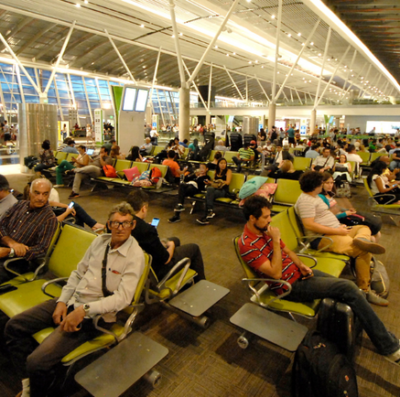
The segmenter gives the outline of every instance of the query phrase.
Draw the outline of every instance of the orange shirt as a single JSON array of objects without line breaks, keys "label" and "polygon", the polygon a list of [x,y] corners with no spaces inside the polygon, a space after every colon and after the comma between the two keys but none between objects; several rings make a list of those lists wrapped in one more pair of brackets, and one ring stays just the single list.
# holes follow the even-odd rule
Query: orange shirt
[{"label": "orange shirt", "polygon": [[179,178],[180,176],[180,172],[179,174],[180,168],[178,164],[178,163],[173,160],[169,159],[167,159],[163,161],[162,165],[167,165],[171,170],[174,177]]}]

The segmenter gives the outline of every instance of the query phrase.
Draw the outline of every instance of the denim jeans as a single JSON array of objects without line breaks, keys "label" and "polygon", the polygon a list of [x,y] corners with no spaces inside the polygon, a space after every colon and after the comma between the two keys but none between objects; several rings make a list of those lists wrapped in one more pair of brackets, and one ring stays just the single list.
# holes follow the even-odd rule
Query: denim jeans
[{"label": "denim jeans", "polygon": [[226,196],[226,190],[224,189],[216,189],[212,186],[208,186],[207,188],[206,195],[206,212],[213,209],[213,204],[215,199],[217,198],[221,198]]},{"label": "denim jeans", "polygon": [[389,169],[392,171],[396,168],[400,168],[400,161],[392,160],[389,165]]},{"label": "denim jeans", "polygon": [[349,305],[357,317],[359,318],[364,329],[380,354],[384,355],[388,355],[393,353],[399,349],[399,340],[394,335],[390,333],[371,307],[365,296],[354,283],[348,280],[336,278],[318,270],[314,270],[314,277],[304,280],[298,280],[293,283],[291,293],[286,299],[291,301],[304,302],[311,301],[315,299],[331,298]]}]

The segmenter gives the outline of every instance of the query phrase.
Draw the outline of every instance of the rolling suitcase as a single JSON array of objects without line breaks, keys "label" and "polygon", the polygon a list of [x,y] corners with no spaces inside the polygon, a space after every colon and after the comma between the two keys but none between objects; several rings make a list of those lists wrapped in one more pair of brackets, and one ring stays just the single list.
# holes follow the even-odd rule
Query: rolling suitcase
[{"label": "rolling suitcase", "polygon": [[325,298],[321,303],[318,314],[317,329],[325,337],[337,345],[340,352],[347,356],[350,361],[354,361],[356,355],[359,349],[359,339],[361,339],[362,329],[361,323],[356,317],[351,308],[347,305],[329,298]]}]

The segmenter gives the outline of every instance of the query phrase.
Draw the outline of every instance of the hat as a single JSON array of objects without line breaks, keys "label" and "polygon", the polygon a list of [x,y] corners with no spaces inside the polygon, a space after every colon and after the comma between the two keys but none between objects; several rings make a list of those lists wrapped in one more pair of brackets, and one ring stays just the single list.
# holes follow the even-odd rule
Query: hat
[{"label": "hat", "polygon": [[250,145],[255,145],[256,143],[255,139],[254,141],[253,139],[250,143]]}]

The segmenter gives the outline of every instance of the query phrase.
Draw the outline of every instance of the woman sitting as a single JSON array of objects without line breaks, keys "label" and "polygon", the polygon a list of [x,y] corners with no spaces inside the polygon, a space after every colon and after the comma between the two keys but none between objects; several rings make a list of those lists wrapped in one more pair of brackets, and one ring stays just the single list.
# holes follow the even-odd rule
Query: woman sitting
[{"label": "woman sitting", "polygon": [[371,170],[367,178],[368,185],[373,193],[374,197],[379,204],[400,204],[400,191],[398,187],[398,181],[390,182],[387,177],[384,175],[387,168],[387,164],[382,161],[378,161],[375,165]]},{"label": "woman sitting", "polygon": [[333,169],[334,173],[333,174],[333,178],[335,182],[336,185],[341,185],[343,180],[347,180],[347,182],[351,183],[352,179],[350,173],[352,172],[352,168],[351,164],[347,161],[347,156],[343,154],[340,154],[338,162],[334,164]]},{"label": "woman sitting", "polygon": [[216,215],[213,211],[213,204],[215,199],[218,198],[227,197],[229,190],[229,185],[231,181],[232,177],[232,171],[227,168],[227,163],[226,159],[222,158],[218,161],[215,173],[214,181],[212,182],[208,180],[204,181],[207,186],[206,197],[206,211],[204,217],[196,220],[199,224],[205,225],[209,224],[209,220],[213,218]]},{"label": "woman sitting", "polygon": [[216,170],[216,169],[218,162],[222,157],[221,151],[220,153],[219,151],[215,153],[213,161],[212,161],[207,164],[207,168],[210,170]]},{"label": "woman sitting", "polygon": [[[324,202],[341,223],[348,225],[347,218],[352,215],[355,215],[357,212],[354,208],[349,208],[347,209],[339,207],[338,202],[334,199],[335,193],[334,180],[332,175],[326,171],[323,175],[323,181],[322,190],[319,196]],[[362,218],[359,219],[357,224],[364,225],[368,226],[371,230],[371,235],[375,238],[375,242],[378,242],[380,235],[381,223],[380,218],[367,213],[358,213]]]},{"label": "woman sitting", "polygon": [[42,144],[42,149],[39,154],[40,159],[40,163],[35,166],[34,170],[38,176],[40,176],[42,170],[50,168],[54,166],[55,164],[55,160],[53,152],[50,148],[50,142],[49,140],[45,140]]},{"label": "woman sitting", "polygon": [[288,160],[283,160],[278,170],[273,172],[268,175],[268,177],[275,179],[284,179],[295,180],[299,180],[299,179],[303,173],[303,171],[299,170],[295,170],[292,161]]},{"label": "woman sitting", "polygon": [[125,159],[125,155],[120,153],[120,147],[118,145],[111,147],[110,155],[112,159]]},{"label": "woman sitting", "polygon": [[126,158],[126,160],[128,160],[136,162],[143,162],[143,159],[140,153],[140,150],[138,146],[133,146],[129,154]]},{"label": "woman sitting", "polygon": [[89,157],[86,153],[86,147],[82,145],[78,145],[77,149],[79,153],[78,157],[72,157],[71,162],[64,160],[60,163],[60,165],[56,167],[56,185],[53,187],[57,188],[64,187],[63,176],[64,173],[73,169],[74,168],[80,168],[89,165]]}]

